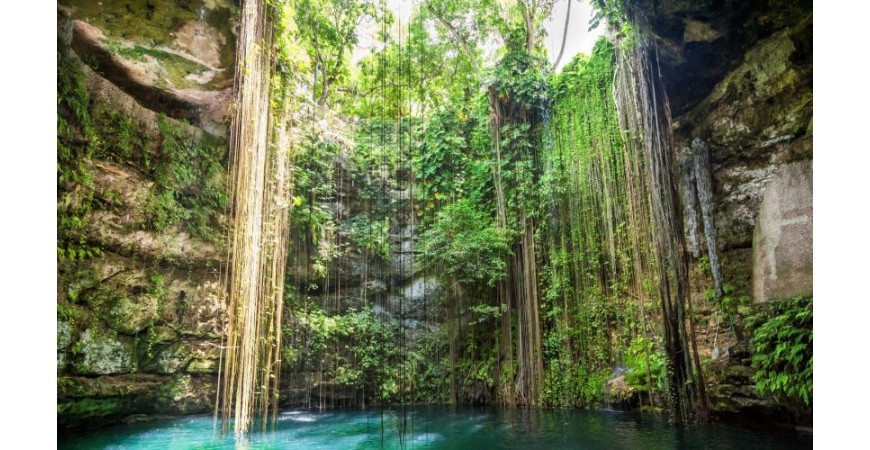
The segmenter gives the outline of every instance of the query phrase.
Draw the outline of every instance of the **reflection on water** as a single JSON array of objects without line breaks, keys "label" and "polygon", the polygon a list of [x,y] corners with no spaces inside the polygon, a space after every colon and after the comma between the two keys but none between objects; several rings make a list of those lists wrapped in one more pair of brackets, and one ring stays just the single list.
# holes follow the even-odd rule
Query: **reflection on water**
[{"label": "reflection on water", "polygon": [[[679,429],[671,427],[661,418],[626,412],[501,409],[475,409],[440,407],[410,407],[385,410],[353,411],[345,410],[324,412],[300,410],[282,412],[273,430],[252,432],[248,449],[580,449],[664,449],[673,448],[738,449],[742,450],[763,449],[811,448],[813,436],[788,430],[716,424],[700,425]],[[197,416],[168,421],[122,426],[87,432],[60,434],[57,444],[62,449],[236,449],[232,436],[222,439],[215,434],[211,416]]]}]

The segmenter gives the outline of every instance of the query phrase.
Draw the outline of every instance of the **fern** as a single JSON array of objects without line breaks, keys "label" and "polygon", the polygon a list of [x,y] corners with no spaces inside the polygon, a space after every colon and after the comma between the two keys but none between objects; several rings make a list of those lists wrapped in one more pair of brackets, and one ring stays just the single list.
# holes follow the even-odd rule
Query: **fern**
[{"label": "fern", "polygon": [[773,305],[773,316],[756,329],[751,344],[753,353],[752,364],[756,371],[755,378],[757,390],[762,394],[767,393],[782,399],[799,399],[806,405],[811,405],[813,386],[813,361],[812,342],[813,336],[812,317],[812,297],[805,298],[799,297],[792,300],[780,302]]}]

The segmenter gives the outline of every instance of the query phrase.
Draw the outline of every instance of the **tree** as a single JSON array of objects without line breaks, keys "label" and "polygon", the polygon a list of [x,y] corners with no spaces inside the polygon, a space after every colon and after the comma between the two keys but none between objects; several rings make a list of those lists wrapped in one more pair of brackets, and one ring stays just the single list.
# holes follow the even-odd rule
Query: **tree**
[{"label": "tree", "polygon": [[358,41],[357,28],[364,17],[376,17],[376,10],[371,0],[296,0],[296,16],[299,32],[303,39],[307,53],[312,61],[314,79],[312,89],[312,98],[322,105],[327,104],[332,86],[344,80],[348,74],[348,56]]}]

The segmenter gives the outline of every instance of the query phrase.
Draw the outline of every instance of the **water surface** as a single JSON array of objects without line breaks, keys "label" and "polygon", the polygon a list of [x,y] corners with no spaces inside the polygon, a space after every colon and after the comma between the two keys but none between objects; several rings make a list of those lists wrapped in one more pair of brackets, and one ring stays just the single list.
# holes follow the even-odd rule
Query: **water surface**
[{"label": "water surface", "polygon": [[[679,429],[669,426],[662,418],[634,413],[608,411],[479,409],[440,407],[410,407],[368,411],[348,410],[322,412],[301,410],[288,411],[281,414],[274,430],[267,432],[252,432],[248,449],[520,449],[739,449],[743,450],[812,448],[812,435],[771,427],[750,427],[746,425],[706,424]],[[223,440],[213,434],[212,416],[193,416],[174,420],[112,427],[99,430],[58,435],[58,444],[60,449],[232,449],[236,447],[231,436]]]}]

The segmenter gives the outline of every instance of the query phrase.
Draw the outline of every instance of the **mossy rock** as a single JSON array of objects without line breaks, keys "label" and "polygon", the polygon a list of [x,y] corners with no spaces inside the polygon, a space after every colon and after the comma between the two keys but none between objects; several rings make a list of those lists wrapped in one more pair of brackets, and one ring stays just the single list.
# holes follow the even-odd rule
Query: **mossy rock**
[{"label": "mossy rock", "polygon": [[218,373],[218,361],[214,359],[193,359],[190,363],[186,369],[188,373]]},{"label": "mossy rock", "polygon": [[733,365],[725,367],[724,374],[726,382],[736,385],[747,385],[753,383],[754,370],[750,367],[739,365]]},{"label": "mossy rock", "polygon": [[134,347],[132,339],[114,334],[98,327],[91,327],[83,332],[80,340],[73,347],[73,352],[76,356],[74,363],[75,372],[81,374],[111,374],[130,373],[133,367],[134,357]]},{"label": "mossy rock", "polygon": [[212,406],[214,392],[213,385],[205,382],[200,378],[189,375],[183,375],[175,378],[172,382],[165,384],[163,388],[156,392],[155,403],[156,408],[160,410],[183,414],[187,414],[200,413],[209,411]]},{"label": "mossy rock", "polygon": [[178,342],[158,351],[157,355],[142,369],[146,372],[164,374],[173,374],[183,369],[189,362],[192,357],[192,349],[186,342]]},{"label": "mossy rock", "polygon": [[104,418],[121,414],[126,410],[129,402],[121,398],[83,398],[57,404],[58,423],[61,424],[85,419]]},{"label": "mossy rock", "polygon": [[150,338],[154,344],[167,344],[175,342],[179,339],[178,333],[170,327],[166,326],[154,326],[149,332]]},{"label": "mossy rock", "polygon": [[158,301],[154,297],[144,295],[134,297],[124,296],[119,299],[109,312],[108,323],[111,329],[123,334],[134,335],[140,332],[154,323],[159,318],[158,309]]},{"label": "mossy rock", "polygon": [[[60,0],[61,4],[72,8],[72,18],[84,21],[99,29],[113,45],[112,49],[121,57],[133,61],[155,60],[162,66],[169,79],[178,82],[179,88],[196,81],[184,79],[188,74],[200,74],[211,68],[224,69],[233,67],[237,18],[237,8],[226,0],[187,1],[165,0],[130,0],[123,2],[79,0]],[[221,81],[232,77],[232,70],[223,70],[217,74]]]},{"label": "mossy rock", "polygon": [[130,0],[123,2],[96,2],[85,0],[62,0],[64,15],[72,24],[72,47],[82,60],[96,72],[135,98],[142,106],[177,119],[185,119],[216,135],[223,135],[227,131],[224,122],[232,97],[238,7],[225,1]]},{"label": "mossy rock", "polygon": [[57,324],[57,348],[58,350],[67,348],[72,344],[74,327],[70,322],[66,321],[61,321],[59,320]]}]

